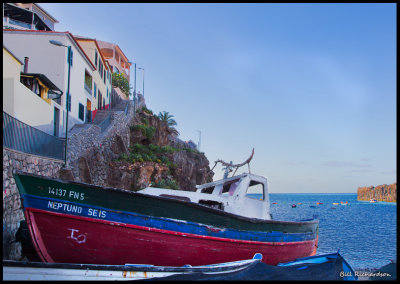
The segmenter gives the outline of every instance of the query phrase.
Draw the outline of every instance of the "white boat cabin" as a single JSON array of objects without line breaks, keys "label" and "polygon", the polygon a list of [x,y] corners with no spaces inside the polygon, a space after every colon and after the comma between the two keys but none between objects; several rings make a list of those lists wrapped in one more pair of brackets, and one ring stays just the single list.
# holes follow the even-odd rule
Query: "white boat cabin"
[{"label": "white boat cabin", "polygon": [[269,198],[266,178],[248,173],[243,174],[224,179],[201,185],[196,186],[196,192],[149,187],[142,190],[138,191],[140,193],[177,199],[184,201],[197,203],[227,212],[246,217],[268,220],[271,220]]}]

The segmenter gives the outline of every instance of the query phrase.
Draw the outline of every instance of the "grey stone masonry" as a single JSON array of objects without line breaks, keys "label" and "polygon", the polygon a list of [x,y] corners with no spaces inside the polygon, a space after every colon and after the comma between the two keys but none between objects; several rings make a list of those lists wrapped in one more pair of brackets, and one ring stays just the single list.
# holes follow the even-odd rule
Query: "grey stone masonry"
[{"label": "grey stone masonry", "polygon": [[13,176],[13,171],[18,170],[29,173],[32,173],[48,177],[59,178],[59,170],[63,167],[64,161],[29,154],[16,151],[3,147],[3,259],[8,259],[21,260],[21,248],[20,244],[15,242],[15,233],[19,227],[19,222],[25,219],[21,206],[20,197]]},{"label": "grey stone masonry", "polygon": [[[80,127],[76,127],[71,130],[68,142],[67,158],[68,162],[68,166],[71,170],[75,181],[90,183],[104,187],[107,175],[108,162],[118,157],[122,152],[126,152],[129,145],[129,127],[133,122],[134,115],[133,102],[129,100],[128,112],[120,111],[112,111],[111,122],[109,126],[102,133],[99,126],[93,123],[84,125]],[[118,147],[114,145],[123,145]]]}]

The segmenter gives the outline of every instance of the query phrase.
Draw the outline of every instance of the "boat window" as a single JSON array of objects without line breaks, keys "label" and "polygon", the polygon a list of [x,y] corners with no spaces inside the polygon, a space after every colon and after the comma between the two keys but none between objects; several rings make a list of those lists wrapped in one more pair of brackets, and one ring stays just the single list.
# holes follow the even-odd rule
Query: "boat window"
[{"label": "boat window", "polygon": [[224,184],[222,189],[220,193],[222,195],[227,195],[232,196],[236,189],[238,185],[240,180],[238,179],[234,179],[236,180],[229,181],[225,183]]},{"label": "boat window", "polygon": [[199,200],[199,204],[205,205],[212,208],[223,210],[223,204],[220,202],[215,201],[211,200]]},{"label": "boat window", "polygon": [[260,182],[255,181],[251,181],[248,188],[246,193],[246,197],[259,200],[264,200],[264,184]]},{"label": "boat window", "polygon": [[212,187],[207,187],[202,189],[201,192],[202,193],[212,194],[213,190],[214,190],[215,186],[210,186]]}]

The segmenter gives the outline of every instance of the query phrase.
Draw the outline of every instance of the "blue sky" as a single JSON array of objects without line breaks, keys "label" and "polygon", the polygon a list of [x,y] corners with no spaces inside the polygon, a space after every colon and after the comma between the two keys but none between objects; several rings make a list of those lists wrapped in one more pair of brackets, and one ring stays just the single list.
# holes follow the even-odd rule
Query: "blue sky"
[{"label": "blue sky", "polygon": [[[128,3],[122,4],[38,3],[61,23],[55,25],[56,31],[68,31],[72,33],[118,44],[129,59],[145,69],[145,97],[147,106],[156,113],[165,110],[174,115],[183,140],[193,139],[197,144],[201,130],[201,151],[205,152],[212,168],[216,159],[239,163],[245,160],[255,147],[255,155],[251,163],[251,172],[268,178],[270,193],[294,192],[298,193],[325,192],[357,192],[357,187],[392,183],[396,181],[396,4],[282,4],[256,3],[250,4],[230,3],[148,4]],[[137,69],[137,91],[142,91],[142,71]],[[216,166],[214,179],[223,177],[221,167]],[[246,166],[238,172],[248,171]],[[133,86],[133,71],[130,80]]]}]

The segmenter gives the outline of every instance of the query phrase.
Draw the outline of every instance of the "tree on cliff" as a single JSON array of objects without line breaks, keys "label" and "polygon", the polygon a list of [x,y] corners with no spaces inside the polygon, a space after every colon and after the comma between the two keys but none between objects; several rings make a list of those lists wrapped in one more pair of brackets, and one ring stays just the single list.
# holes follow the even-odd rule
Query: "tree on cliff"
[{"label": "tree on cliff", "polygon": [[112,83],[113,87],[117,87],[121,89],[124,94],[125,94],[128,99],[129,97],[130,92],[131,86],[130,88],[129,81],[120,73],[115,73],[115,71],[112,75]]},{"label": "tree on cliff", "polygon": [[174,126],[177,126],[177,122],[174,120],[173,115],[169,114],[169,112],[165,111],[161,112],[159,112],[158,117],[160,120],[166,122],[168,126],[168,128],[171,133],[172,134],[178,136],[179,134],[179,133]]}]

